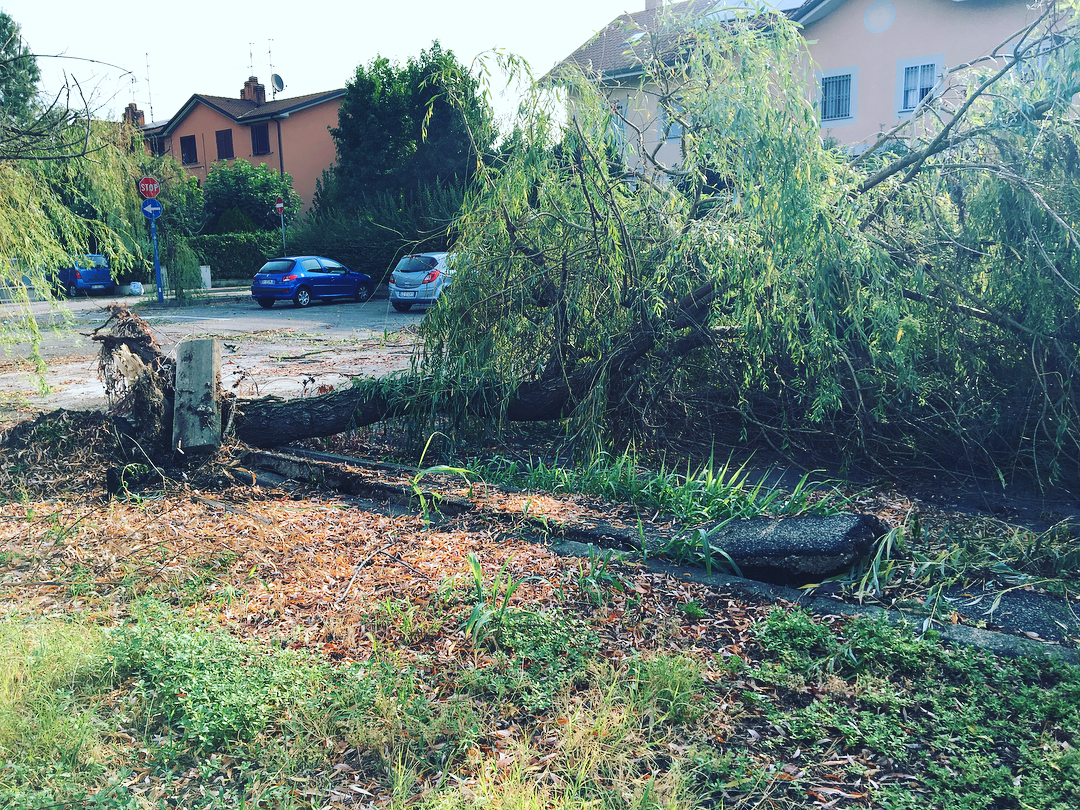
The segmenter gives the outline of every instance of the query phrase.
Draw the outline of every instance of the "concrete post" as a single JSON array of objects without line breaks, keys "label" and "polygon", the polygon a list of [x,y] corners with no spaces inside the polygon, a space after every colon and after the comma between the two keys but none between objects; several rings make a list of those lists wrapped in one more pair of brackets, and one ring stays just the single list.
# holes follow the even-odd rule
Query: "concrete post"
[{"label": "concrete post", "polygon": [[220,372],[221,368],[220,347],[215,339],[186,340],[177,347],[174,412],[173,410],[173,448],[183,452],[216,450],[221,444]]}]

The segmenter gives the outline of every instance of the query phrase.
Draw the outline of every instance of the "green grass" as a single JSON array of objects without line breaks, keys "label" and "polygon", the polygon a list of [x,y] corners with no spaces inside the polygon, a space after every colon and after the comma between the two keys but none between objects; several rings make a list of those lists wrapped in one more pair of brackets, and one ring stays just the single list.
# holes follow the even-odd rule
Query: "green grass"
[{"label": "green grass", "polygon": [[[873,620],[818,619],[796,609],[776,609],[755,625],[740,627],[738,645],[721,648],[709,633],[695,637],[691,624],[739,619],[726,600],[673,585],[664,611],[632,588],[639,581],[611,554],[596,552],[553,583],[532,575],[514,579],[510,562],[485,574],[477,550],[462,571],[433,586],[430,599],[380,593],[363,622],[373,650],[364,662],[339,664],[315,651],[292,650],[287,639],[242,638],[206,617],[229,616],[214,576],[235,566],[234,551],[207,556],[168,605],[143,598],[124,603],[127,620],[106,628],[9,611],[0,621],[0,808],[312,808],[373,798],[349,789],[371,790],[389,808],[699,808],[807,810],[825,805],[896,810],[1073,810],[1080,805],[1080,669],[1057,663],[999,659]],[[1032,562],[1056,566],[1070,537],[1015,540]],[[70,585],[90,611],[102,606],[87,572],[72,568]],[[559,589],[569,583],[585,596],[571,601]],[[55,536],[67,538],[71,528],[56,525]]]},{"label": "green grass", "polygon": [[[913,795],[909,785],[885,785],[877,798],[881,807],[962,809],[1013,807],[1064,808],[1080,806],[1080,761],[1075,747],[1080,735],[1080,670],[1060,664],[998,659],[973,650],[943,647],[931,636],[919,639],[909,631],[898,631],[880,621],[856,620],[839,635],[801,612],[774,612],[755,635],[765,657],[759,674],[779,690],[780,702],[770,701],[769,717],[775,731],[761,746],[766,752],[799,748],[812,756],[867,751],[896,771],[920,775],[921,790]],[[794,710],[784,705],[784,696],[817,689],[816,699]]]},{"label": "green grass", "polygon": [[970,588],[976,584],[987,583],[992,594],[982,609],[996,609],[1004,593],[1018,589],[1043,589],[1060,598],[1069,599],[1080,591],[1080,522],[1064,520],[1041,532],[987,518],[958,518],[931,531],[927,530],[915,516],[880,539],[871,555],[853,569],[835,578],[850,598],[856,601],[903,602],[911,608],[916,601],[931,619],[952,612],[943,596],[950,587]]},{"label": "green grass", "polygon": [[695,468],[688,463],[677,468],[661,463],[658,469],[650,468],[632,450],[617,456],[600,454],[584,467],[567,467],[547,464],[541,460],[526,463],[499,458],[484,461],[474,460],[466,465],[484,481],[556,494],[578,493],[596,496],[614,502],[631,504],[690,522],[711,522],[762,515],[833,514],[840,511],[847,500],[834,490],[823,492],[811,486],[809,476],[805,476],[789,491],[761,480],[753,481],[745,465],[719,464],[713,459]]},{"label": "green grass", "polygon": [[44,807],[54,802],[78,802],[91,793],[113,793],[108,769],[103,766],[98,756],[113,725],[101,709],[111,677],[104,633],[92,627],[29,616],[11,615],[0,622],[0,763],[0,806]]},{"label": "green grass", "polygon": [[1080,805],[1080,670],[1062,664],[998,659],[873,621],[826,624],[800,611],[775,611],[749,632],[755,654],[721,666],[673,650],[614,660],[599,658],[593,628],[578,617],[508,608],[484,642],[488,663],[435,674],[422,662],[388,648],[363,665],[336,666],[315,655],[235,638],[223,629],[183,619],[162,604],[139,602],[132,621],[113,632],[57,621],[12,617],[0,622],[3,662],[0,679],[0,806],[137,808],[135,766],[184,808],[321,807],[334,786],[332,766],[346,750],[349,771],[381,784],[391,807],[624,808],[808,808],[846,794],[849,806],[933,810],[1071,810]]}]

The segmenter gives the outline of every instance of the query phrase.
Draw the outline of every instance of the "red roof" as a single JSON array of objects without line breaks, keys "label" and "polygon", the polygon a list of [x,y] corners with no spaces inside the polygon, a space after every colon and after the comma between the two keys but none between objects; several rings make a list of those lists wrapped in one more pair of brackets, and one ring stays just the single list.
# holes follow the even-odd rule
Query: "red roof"
[{"label": "red roof", "polygon": [[247,124],[263,121],[343,97],[346,91],[341,89],[309,94],[288,99],[277,99],[260,104],[255,101],[232,97],[225,97],[196,94],[192,95],[176,115],[166,122],[156,122],[144,128],[144,133],[153,130],[153,134],[168,134],[177,127],[198,104],[203,104],[238,123]]}]

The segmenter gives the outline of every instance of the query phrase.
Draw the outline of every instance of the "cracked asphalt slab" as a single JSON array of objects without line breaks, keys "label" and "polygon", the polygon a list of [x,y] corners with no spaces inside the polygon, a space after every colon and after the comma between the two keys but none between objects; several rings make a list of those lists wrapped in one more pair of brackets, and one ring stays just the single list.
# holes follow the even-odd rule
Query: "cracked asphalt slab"
[{"label": "cracked asphalt slab", "polygon": [[[97,346],[89,336],[108,320],[107,304],[126,304],[149,324],[164,353],[171,354],[184,339],[218,338],[222,351],[222,388],[244,398],[274,395],[285,397],[308,396],[326,391],[356,376],[379,376],[408,369],[422,312],[397,313],[385,298],[374,298],[362,304],[350,301],[317,302],[303,309],[281,304],[265,311],[241,291],[227,291],[182,307],[136,297],[97,297],[63,301],[55,306],[35,301],[32,312],[42,332],[41,353],[49,367],[39,376],[29,361],[30,345],[23,334],[9,330],[0,362],[0,425],[59,408],[74,410],[104,410],[107,406],[103,381],[99,380]],[[18,315],[13,304],[0,304],[0,317],[14,325]]]}]

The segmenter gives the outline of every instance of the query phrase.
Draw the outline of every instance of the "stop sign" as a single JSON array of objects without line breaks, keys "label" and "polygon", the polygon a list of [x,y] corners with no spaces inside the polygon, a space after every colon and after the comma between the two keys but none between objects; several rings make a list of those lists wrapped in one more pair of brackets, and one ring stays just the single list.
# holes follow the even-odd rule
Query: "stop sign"
[{"label": "stop sign", "polygon": [[148,176],[140,179],[139,184],[139,190],[141,195],[148,199],[157,197],[160,191],[160,183],[154,178]]},{"label": "stop sign", "polygon": [[279,196],[276,200],[275,207],[277,213],[282,214],[284,209],[284,200]]}]

